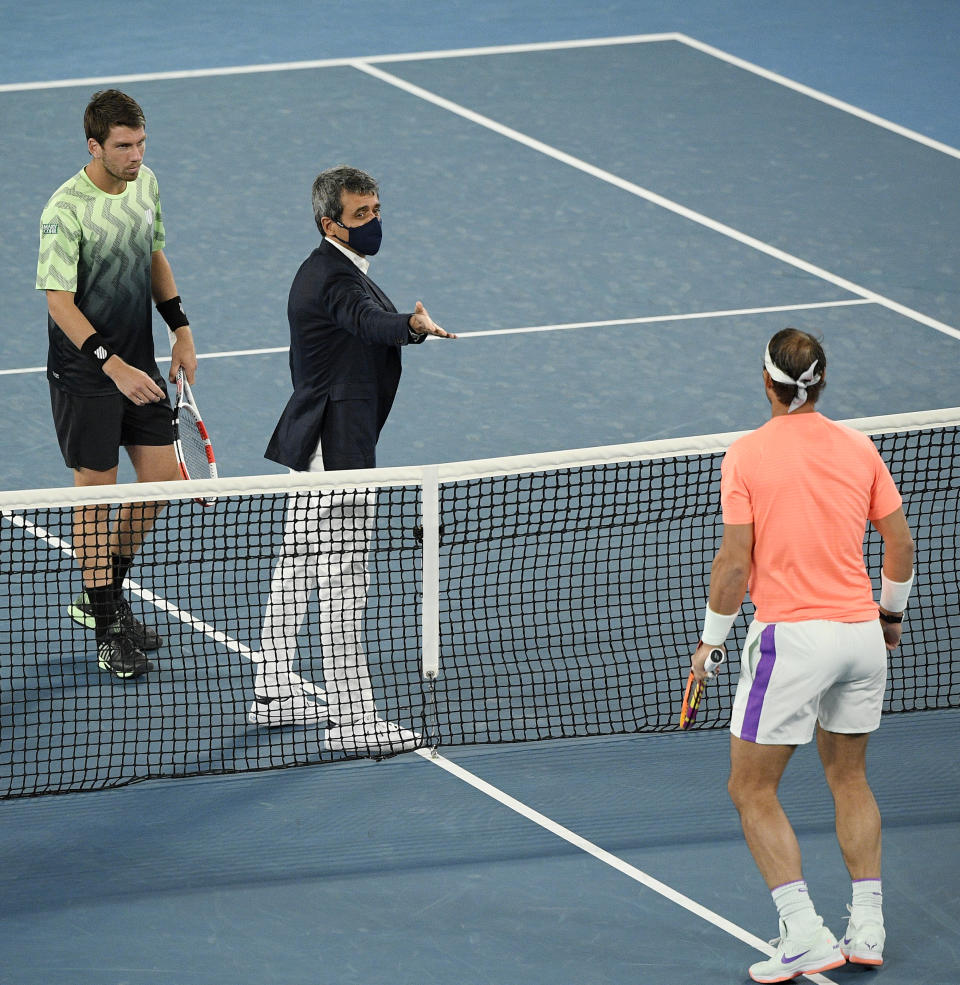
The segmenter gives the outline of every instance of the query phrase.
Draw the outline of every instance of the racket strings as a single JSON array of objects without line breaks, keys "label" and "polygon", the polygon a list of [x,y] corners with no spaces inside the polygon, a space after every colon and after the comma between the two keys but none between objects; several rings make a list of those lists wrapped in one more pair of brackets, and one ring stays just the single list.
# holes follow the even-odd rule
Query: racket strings
[{"label": "racket strings", "polygon": [[206,438],[206,431],[201,421],[188,406],[180,406],[177,418],[177,438],[179,442],[183,465],[189,478],[208,478],[215,474],[211,468],[212,458]]}]

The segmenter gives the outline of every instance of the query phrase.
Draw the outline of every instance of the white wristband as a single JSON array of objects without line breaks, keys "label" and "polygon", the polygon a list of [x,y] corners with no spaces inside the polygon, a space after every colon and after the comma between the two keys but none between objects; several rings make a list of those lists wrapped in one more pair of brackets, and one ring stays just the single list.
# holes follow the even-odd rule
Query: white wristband
[{"label": "white wristband", "polygon": [[890,579],[881,571],[881,590],[879,606],[888,612],[899,613],[905,611],[914,579],[913,572],[907,582],[897,582]]},{"label": "white wristband", "polygon": [[705,609],[701,638],[702,642],[711,646],[724,644],[732,626],[740,611],[739,607],[734,613],[727,615],[714,612],[708,604]]}]

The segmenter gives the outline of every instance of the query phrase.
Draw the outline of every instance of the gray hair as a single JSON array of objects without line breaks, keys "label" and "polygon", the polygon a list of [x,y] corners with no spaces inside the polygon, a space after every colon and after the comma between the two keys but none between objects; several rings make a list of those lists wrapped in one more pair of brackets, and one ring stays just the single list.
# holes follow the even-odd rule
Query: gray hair
[{"label": "gray hair", "polygon": [[312,203],[315,221],[319,230],[323,233],[322,220],[324,216],[339,222],[342,216],[342,190],[361,195],[378,194],[378,184],[370,175],[361,170],[344,165],[340,165],[324,171],[317,176],[312,187]]}]

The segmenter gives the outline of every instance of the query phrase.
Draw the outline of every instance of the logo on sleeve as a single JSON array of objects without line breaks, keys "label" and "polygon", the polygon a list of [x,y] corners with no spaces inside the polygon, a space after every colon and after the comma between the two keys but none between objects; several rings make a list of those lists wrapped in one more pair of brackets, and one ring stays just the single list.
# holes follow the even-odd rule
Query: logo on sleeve
[{"label": "logo on sleeve", "polygon": [[41,228],[42,235],[56,235],[59,229],[59,225],[58,221],[47,223],[42,223]]}]

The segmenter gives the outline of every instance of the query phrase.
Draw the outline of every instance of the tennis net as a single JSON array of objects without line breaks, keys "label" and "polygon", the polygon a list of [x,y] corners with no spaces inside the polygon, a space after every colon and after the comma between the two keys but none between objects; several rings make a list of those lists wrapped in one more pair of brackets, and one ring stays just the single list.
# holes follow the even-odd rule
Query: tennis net
[{"label": "tennis net", "polygon": [[[415,734],[424,747],[670,730],[677,727],[677,708],[706,598],[709,566],[720,540],[719,464],[735,433],[517,458],[393,470],[42,491],[0,494],[0,798],[100,789],[152,778],[265,769],[341,759],[355,753],[328,748],[327,714],[352,702]],[[960,673],[950,659],[960,643],[960,601],[957,590],[960,407],[949,410],[848,422],[873,435],[903,494],[917,546],[917,578],[903,645],[891,656],[886,712],[960,707]],[[68,612],[83,588],[74,554],[74,520],[78,507],[101,504],[116,512],[147,500],[165,505],[124,588],[134,612],[164,637],[148,673],[124,681],[99,666],[94,637]],[[309,724],[276,726],[248,719],[258,685],[278,670],[288,686],[322,709]],[[737,660],[751,613],[749,602],[735,628],[729,670],[712,685],[696,728],[721,728],[728,721]],[[870,572],[879,584],[881,543],[871,530],[865,540]]]}]

